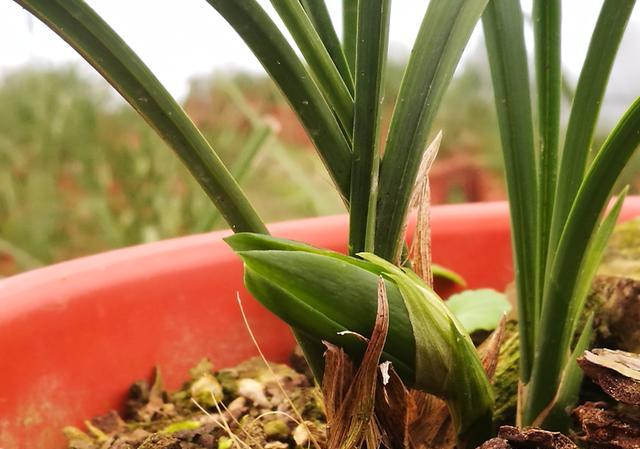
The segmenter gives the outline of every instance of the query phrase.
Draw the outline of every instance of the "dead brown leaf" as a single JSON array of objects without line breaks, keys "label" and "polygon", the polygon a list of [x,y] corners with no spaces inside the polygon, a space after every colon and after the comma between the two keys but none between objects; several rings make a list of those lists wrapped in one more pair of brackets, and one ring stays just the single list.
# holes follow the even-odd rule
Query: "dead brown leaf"
[{"label": "dead brown leaf", "polygon": [[[374,410],[378,373],[377,369],[385,342],[388,330],[388,303],[384,283],[381,277],[378,284],[378,308],[373,331],[361,363],[347,389],[346,393],[341,394],[345,386],[344,381],[347,377],[344,372],[348,367],[344,360],[344,356],[339,355],[341,350],[328,352],[329,358],[325,360],[325,374],[323,380],[323,389],[330,399],[327,408],[327,418],[329,418],[329,408],[331,407],[332,420],[328,419],[327,438],[327,449],[351,449],[359,447],[365,440],[369,448],[378,447],[380,440],[380,434],[374,419]],[[337,358],[329,354],[338,354]]]},{"label": "dead brown leaf", "polygon": [[418,172],[410,203],[410,209],[417,209],[417,217],[415,230],[409,253],[409,257],[412,263],[412,267],[414,271],[429,287],[433,287],[433,276],[431,266],[431,244],[430,221],[430,197],[429,172],[437,154],[442,138],[442,132],[440,131],[434,140],[427,148],[424,153]]},{"label": "dead brown leaf", "polygon": [[449,449],[454,448],[456,443],[456,436],[451,417],[447,406],[445,402],[437,397],[418,390],[412,390],[411,394],[416,406],[416,415],[412,417],[410,427],[410,438],[416,448],[426,448]]},{"label": "dead brown leaf", "polygon": [[479,349],[481,354],[482,366],[490,382],[494,377],[498,362],[501,348],[504,340],[506,325],[506,315],[504,315],[497,327]]},{"label": "dead brown leaf", "polygon": [[408,390],[389,362],[386,362],[380,365],[381,377],[376,390],[376,397],[375,412],[381,428],[385,430],[385,446],[396,449],[410,449],[409,426],[411,417],[415,412],[415,405],[410,395]]}]

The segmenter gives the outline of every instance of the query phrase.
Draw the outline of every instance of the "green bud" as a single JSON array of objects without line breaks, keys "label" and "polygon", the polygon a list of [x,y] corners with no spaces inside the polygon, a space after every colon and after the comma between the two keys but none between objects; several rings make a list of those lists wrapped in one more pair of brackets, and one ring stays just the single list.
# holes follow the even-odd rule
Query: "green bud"
[{"label": "green bud", "polygon": [[[491,412],[493,401],[491,389],[474,346],[465,330],[439,297],[411,271],[402,269],[372,254],[361,254],[359,259],[285,240],[254,234],[237,234],[225,240],[242,258],[245,264],[245,285],[260,302],[292,327],[298,336],[302,336],[305,343],[303,350],[312,342],[328,341],[343,348],[354,361],[359,362],[365,348],[364,341],[353,336],[354,332],[366,337],[371,336],[377,308],[377,283],[380,276],[384,278],[389,308],[389,329],[381,360],[390,361],[407,386],[421,389],[447,401],[460,437],[480,432],[488,436],[491,429]],[[321,352],[306,353],[312,366],[322,366]]]}]

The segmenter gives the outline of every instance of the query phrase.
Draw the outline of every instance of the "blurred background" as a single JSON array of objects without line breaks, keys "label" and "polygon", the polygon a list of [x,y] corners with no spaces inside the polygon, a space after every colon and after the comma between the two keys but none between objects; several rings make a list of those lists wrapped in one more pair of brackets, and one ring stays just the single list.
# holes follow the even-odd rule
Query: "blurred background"
[{"label": "blurred background", "polygon": [[[10,0],[0,0],[0,165],[0,277],[71,258],[125,246],[226,227],[211,204],[165,144],[151,132],[130,107],[60,39]],[[233,31],[204,0],[91,0],[87,1],[123,36],[179,101],[235,175],[264,219],[270,221],[339,213],[344,209],[306,136],[283,97]],[[434,130],[443,129],[444,140],[431,177],[432,199],[435,204],[505,199],[501,156],[487,60],[480,28],[474,34],[441,107]],[[603,107],[594,146],[600,144],[625,109],[640,93],[640,8],[636,8],[621,47]],[[563,13],[564,105],[565,119],[601,2],[597,0],[566,1]],[[396,0],[391,13],[391,36],[384,111],[388,123],[405,63],[427,4],[424,0]],[[619,184],[630,184],[633,193],[640,193],[640,158],[635,157]],[[341,0],[326,0],[339,30]],[[532,44],[532,30],[529,22],[526,42]],[[522,2],[527,15],[532,2]],[[260,1],[272,13],[267,1]]]}]

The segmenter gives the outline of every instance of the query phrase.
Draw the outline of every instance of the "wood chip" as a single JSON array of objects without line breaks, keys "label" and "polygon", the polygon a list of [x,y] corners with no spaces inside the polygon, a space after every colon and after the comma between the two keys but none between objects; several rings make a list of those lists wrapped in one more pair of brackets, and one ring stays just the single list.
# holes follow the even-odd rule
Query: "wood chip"
[{"label": "wood chip", "polygon": [[594,349],[591,351],[585,351],[584,356],[578,359],[578,363],[588,377],[602,388],[604,392],[613,398],[623,403],[640,406],[640,355],[628,352],[603,349]]},{"label": "wood chip", "polygon": [[479,445],[478,449],[511,449],[511,447],[505,439],[501,438],[493,438],[483,443],[480,447]]},{"label": "wood chip", "polygon": [[511,448],[518,449],[525,449],[532,448],[541,449],[577,449],[576,444],[566,436],[559,432],[553,432],[535,428],[525,428],[521,429],[513,426],[501,426],[497,437],[505,439]]},{"label": "wood chip", "polygon": [[635,419],[610,408],[606,403],[598,402],[588,402],[574,409],[572,415],[578,424],[581,431],[576,437],[586,446],[594,448],[609,449],[636,449],[640,447],[640,423]]}]

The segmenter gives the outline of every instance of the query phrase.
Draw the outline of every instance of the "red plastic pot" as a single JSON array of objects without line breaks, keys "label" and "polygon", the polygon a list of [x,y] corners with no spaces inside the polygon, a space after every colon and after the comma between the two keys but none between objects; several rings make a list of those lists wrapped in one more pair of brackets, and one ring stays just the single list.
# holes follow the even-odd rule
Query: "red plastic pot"
[{"label": "red plastic pot", "polygon": [[[253,300],[243,288],[241,263],[221,239],[227,232],[218,232],[154,243],[83,258],[0,280],[0,448],[51,449],[65,447],[60,429],[67,424],[79,424],[85,418],[119,407],[131,381],[151,376],[153,366],[160,366],[168,388],[176,388],[191,366],[204,356],[208,356],[218,368],[237,363],[256,354],[242,321],[236,299],[236,291],[240,294],[253,331],[268,358],[285,362],[293,346],[293,340],[287,328]],[[470,287],[490,287],[501,289],[512,279],[508,210],[505,203],[486,203],[471,205],[434,207],[432,215],[433,260],[462,273]],[[270,228],[274,234],[337,250],[344,250],[348,226],[345,215],[276,224]],[[627,218],[640,213],[640,198],[628,199],[623,214]]]}]

